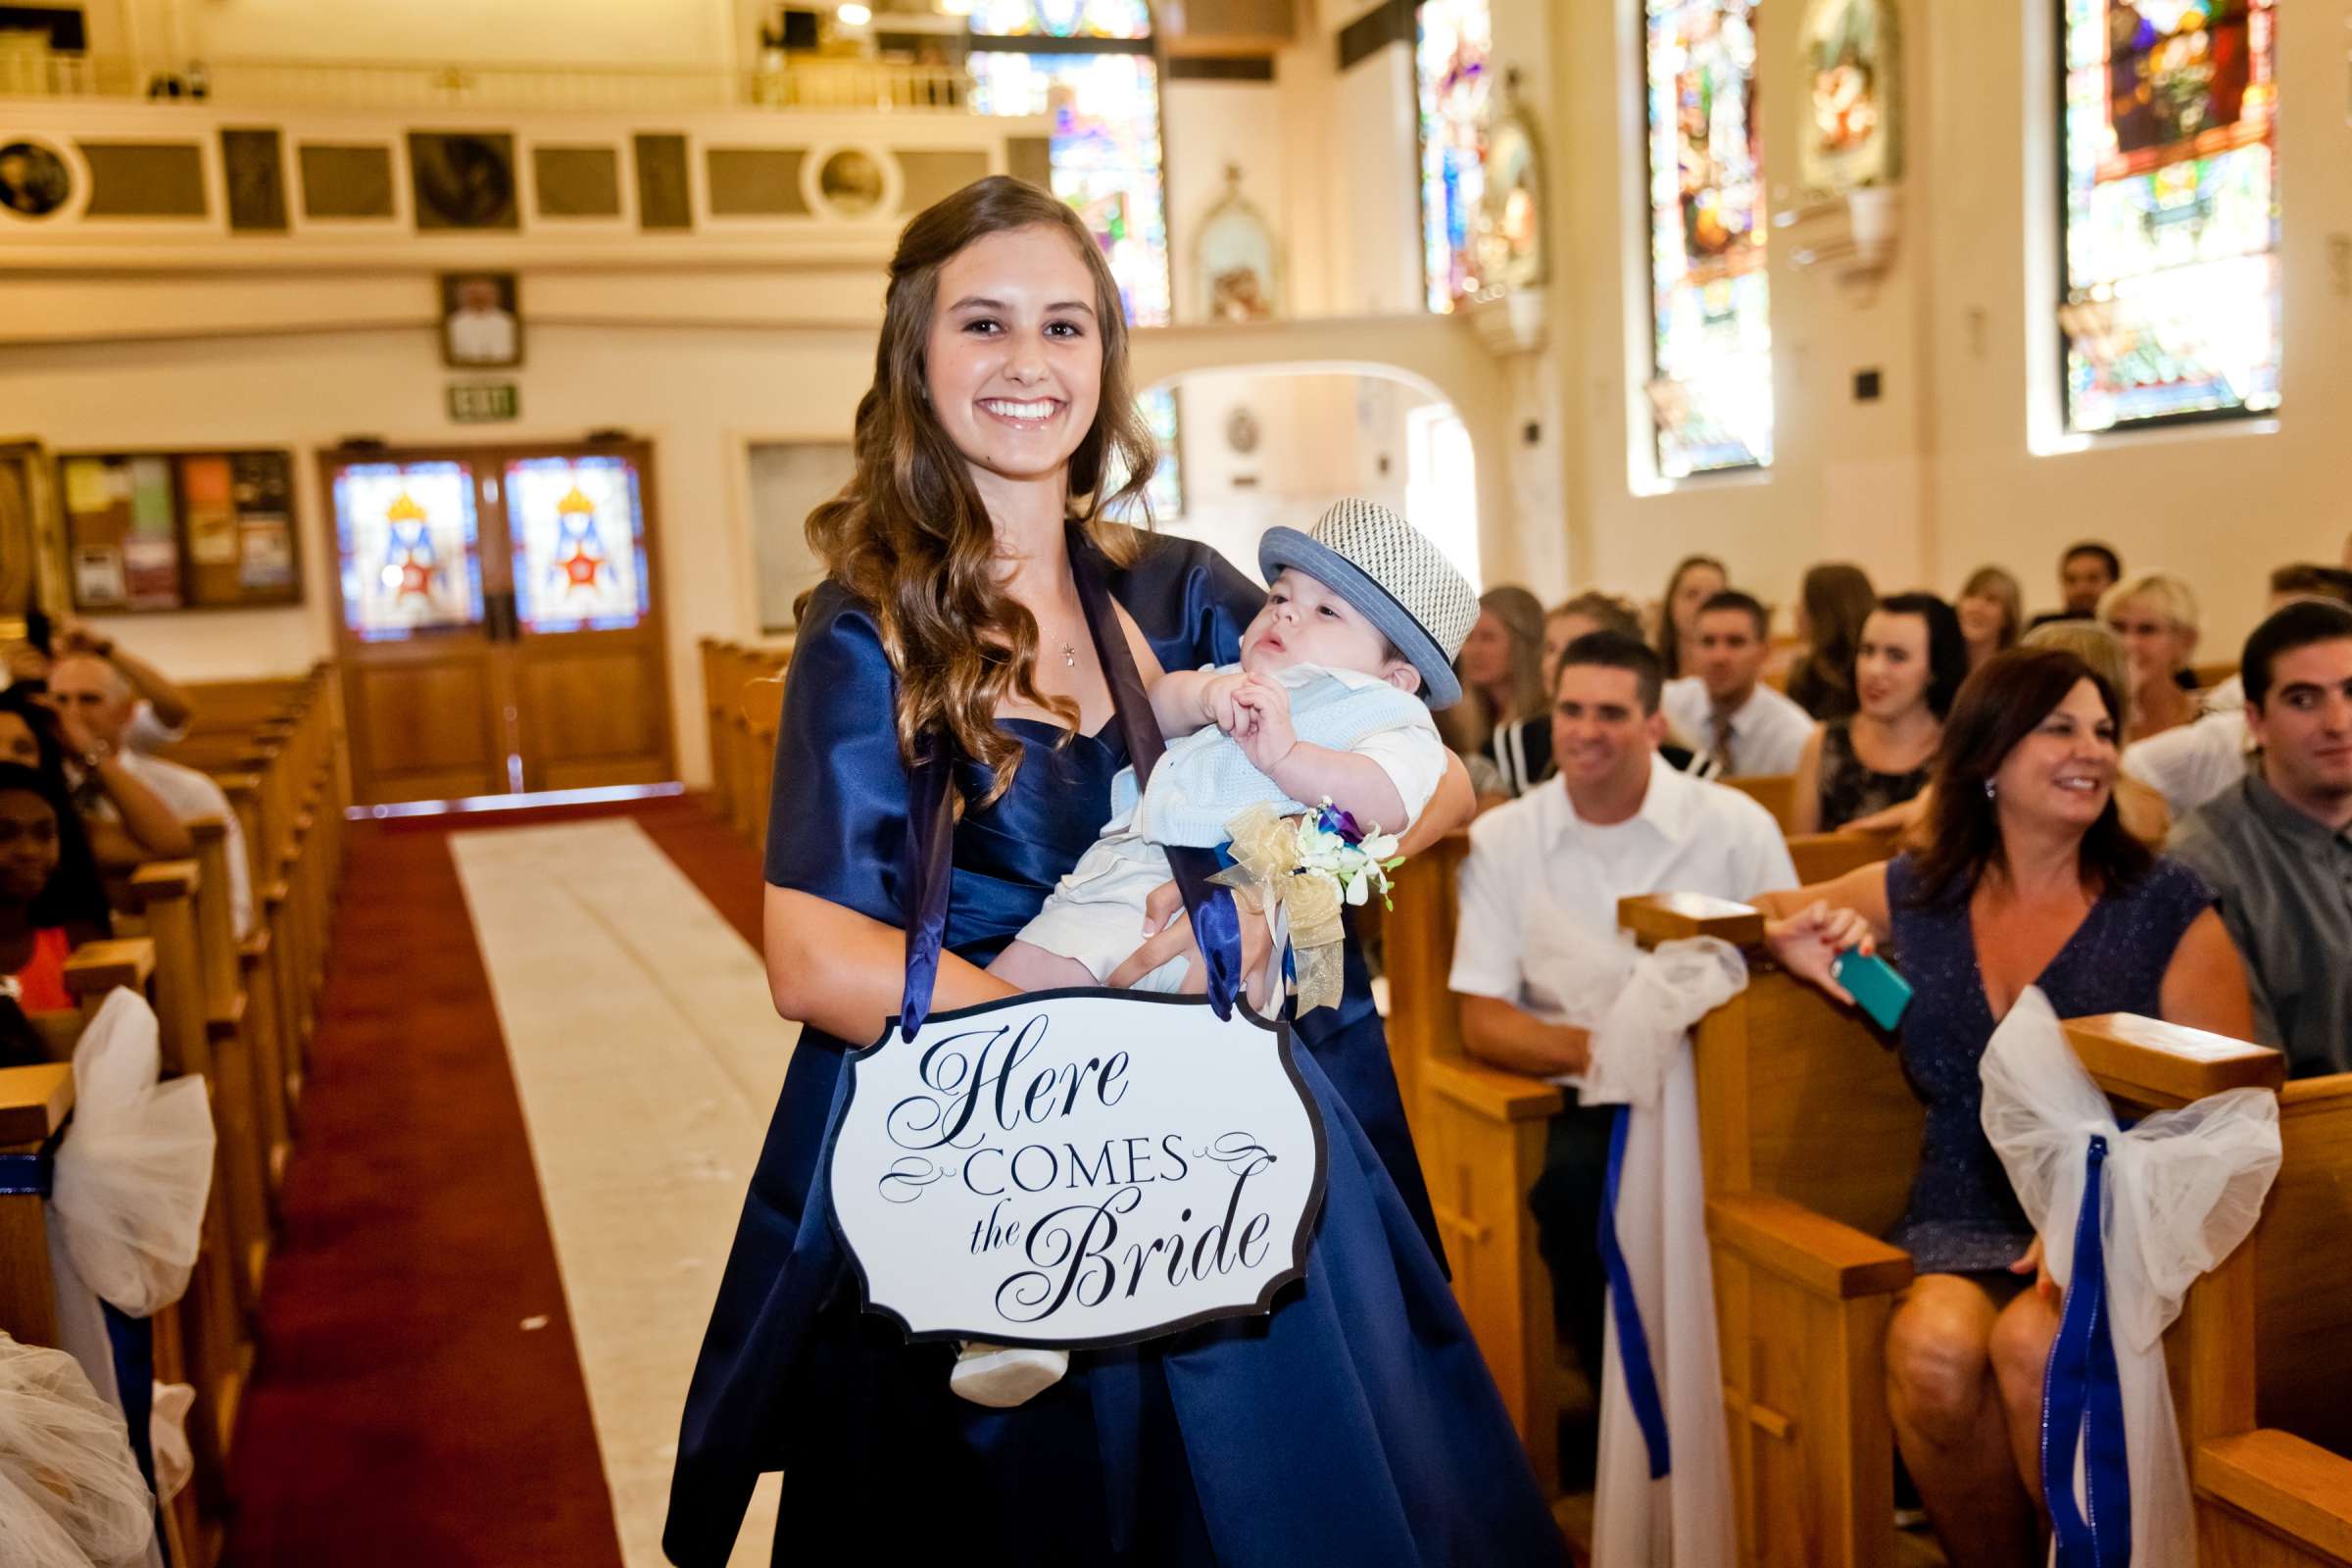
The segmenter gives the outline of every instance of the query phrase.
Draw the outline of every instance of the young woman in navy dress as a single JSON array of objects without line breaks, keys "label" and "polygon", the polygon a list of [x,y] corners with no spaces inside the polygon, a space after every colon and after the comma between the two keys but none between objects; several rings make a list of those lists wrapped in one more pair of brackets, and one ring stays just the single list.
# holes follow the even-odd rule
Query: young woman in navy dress
[{"label": "young woman in navy dress", "polygon": [[[1298,1026],[1299,1066],[1327,1132],[1330,1175],[1305,1276],[1266,1317],[1229,1320],[1131,1347],[1074,1353],[1068,1377],[1021,1406],[987,1409],[950,1393],[951,1345],[914,1344],[869,1313],[828,1219],[818,1155],[834,1113],[844,1052],[872,1042],[903,1000],[910,866],[908,760],[947,746],[959,798],[936,1011],[1010,995],[982,965],[1017,932],[1100,830],[1126,750],[1085,599],[1104,587],[1141,674],[1229,661],[1264,593],[1206,548],[1152,538],[1104,520],[1103,508],[1139,493],[1156,459],[1127,384],[1125,325],[1109,270],[1071,210],[1038,188],[997,176],[943,201],[908,225],[894,260],[874,381],[856,416],[857,476],[808,525],[830,573],[805,606],[786,688],[766,866],[765,948],[778,1011],[805,1025],[749,1196],[687,1402],[663,1546],[682,1568],[724,1563],[758,1474],[783,1472],[774,1562],[1501,1565],[1561,1562],[1565,1552],[1436,1256],[1430,1213],[1360,957],[1349,944],[1346,1002]],[[1458,760],[1422,819],[1425,839],[1467,820],[1471,792]],[[1127,964],[1137,975],[1195,948],[1170,888],[1171,923]],[[1244,972],[1263,972],[1263,937],[1244,951]]]},{"label": "young woman in navy dress", "polygon": [[2122,825],[2114,800],[2122,726],[2120,694],[2072,652],[2022,648],[1993,656],[1965,681],[1946,724],[1918,848],[1817,887],[1760,898],[1774,948],[1788,968],[1840,995],[1827,965],[1844,948],[1885,944],[1914,990],[1898,1038],[1902,1067],[1926,1108],[1920,1166],[1892,1241],[1912,1253],[1916,1277],[1896,1305],[1887,1334],[1888,1401],[1899,1447],[1954,1568],[2003,1568],[2038,1557],[2043,1527],[2038,1465],[2043,1370],[2061,1315],[2031,1226],[1981,1125],[1980,1061],[2000,1020],[2027,986],[2038,986],[2062,1019],[2125,1010],[2245,1039],[2253,1021],[2243,967],[2203,882],[2182,863],[2154,856]]}]

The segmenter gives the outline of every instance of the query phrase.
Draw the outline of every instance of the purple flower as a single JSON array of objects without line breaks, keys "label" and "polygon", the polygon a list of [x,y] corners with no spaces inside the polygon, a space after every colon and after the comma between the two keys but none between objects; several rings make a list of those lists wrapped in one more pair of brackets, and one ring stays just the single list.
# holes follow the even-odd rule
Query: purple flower
[{"label": "purple flower", "polygon": [[1359,844],[1364,836],[1350,813],[1327,803],[1320,808],[1316,825],[1326,832],[1337,835],[1349,845]]}]

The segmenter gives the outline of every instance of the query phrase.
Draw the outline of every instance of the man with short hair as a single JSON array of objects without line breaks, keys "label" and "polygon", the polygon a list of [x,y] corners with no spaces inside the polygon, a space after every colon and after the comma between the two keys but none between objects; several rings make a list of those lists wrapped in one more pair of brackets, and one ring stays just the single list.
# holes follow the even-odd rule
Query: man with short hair
[{"label": "man with short hair", "polygon": [[2274,612],[2249,636],[2241,661],[2247,731],[2257,748],[2256,761],[2236,787],[2208,802],[2175,829],[2170,852],[2204,876],[2221,897],[2222,917],[2247,964],[2260,1038],[2284,1050],[2292,1077],[2352,1071],[2352,609],[2322,600],[2300,600]]},{"label": "man with short hair", "polygon": [[[249,866],[240,822],[220,786],[206,774],[126,745],[140,699],[111,661],[92,651],[62,654],[50,666],[48,681],[50,700],[61,711],[74,714],[94,740],[97,752],[83,763],[94,766],[95,757],[114,756],[123,768],[165,802],[182,823],[209,816],[223,820],[233,920],[240,937],[253,926]],[[112,802],[100,799],[84,808],[104,816],[113,811]]]},{"label": "man with short hair", "polygon": [[2100,597],[2123,578],[2123,569],[2119,556],[2110,546],[2094,541],[2082,541],[2070,547],[2061,558],[2060,580],[2064,609],[2035,615],[2028,629],[2060,620],[2095,619]]},{"label": "man with short hair", "polygon": [[1666,683],[1660,705],[1674,732],[1708,765],[1705,776],[1724,777],[1791,774],[1815,724],[1811,716],[1789,698],[1759,680],[1768,650],[1769,613],[1761,603],[1746,593],[1728,589],[1711,596],[1700,608],[1695,628],[1693,659],[1698,673]]},{"label": "man with short hair", "polygon": [[[1548,1012],[1528,961],[1532,941],[1561,931],[1598,942],[1614,941],[1620,898],[1682,891],[1742,901],[1797,883],[1779,826],[1763,807],[1737,791],[1675,771],[1655,755],[1666,728],[1659,707],[1663,668],[1654,650],[1620,633],[1598,632],[1580,637],[1563,652],[1554,684],[1553,749],[1558,777],[1476,820],[1459,879],[1459,915],[1450,980],[1466,1049],[1485,1062],[1574,1086],[1588,1062],[1589,1032]],[[1594,1245],[1611,1118],[1610,1107],[1573,1104],[1551,1124],[1545,1169],[1529,1199],[1555,1289],[1556,1323],[1597,1381],[1602,1341],[1604,1278]]]}]

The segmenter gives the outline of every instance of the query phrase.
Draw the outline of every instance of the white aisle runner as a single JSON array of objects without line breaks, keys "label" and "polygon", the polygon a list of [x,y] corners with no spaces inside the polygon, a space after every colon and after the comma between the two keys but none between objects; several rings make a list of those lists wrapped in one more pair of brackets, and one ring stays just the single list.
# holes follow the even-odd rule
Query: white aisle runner
[{"label": "white aisle runner", "polygon": [[[775,1017],[760,956],[632,820],[620,819],[453,834],[449,841],[484,957],[525,1119],[627,1568],[661,1568],[660,1539],[684,1395],[747,1187],[798,1030]],[[776,1494],[770,1477],[762,1482],[731,1561],[752,1568],[769,1561]]]}]

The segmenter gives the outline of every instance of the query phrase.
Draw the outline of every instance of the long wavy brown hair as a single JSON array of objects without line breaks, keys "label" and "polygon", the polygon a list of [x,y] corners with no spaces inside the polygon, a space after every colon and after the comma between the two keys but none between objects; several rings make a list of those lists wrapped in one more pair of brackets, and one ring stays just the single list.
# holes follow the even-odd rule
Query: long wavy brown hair
[{"label": "long wavy brown hair", "polygon": [[1070,503],[1086,538],[1116,565],[1133,561],[1142,537],[1111,514],[1150,516],[1144,495],[1158,456],[1129,381],[1127,327],[1116,283],[1092,235],[1072,209],[1044,189],[1001,174],[974,182],[918,215],[904,230],[892,261],[873,380],[855,416],[855,473],[841,492],[808,514],[806,537],[831,576],[875,612],[897,679],[895,718],[902,758],[911,766],[943,732],[963,755],[994,769],[991,802],[1010,787],[1022,755],[1018,742],[997,727],[995,714],[1010,696],[1052,712],[1073,733],[1080,717],[1074,702],[1045,697],[1032,677],[1039,634],[1035,618],[1001,586],[995,527],[962,456],[928,403],[925,354],[936,311],[938,276],[951,258],[986,235],[1032,227],[1054,228],[1067,236],[1093,277],[1102,358],[1099,411],[1067,464]]}]

